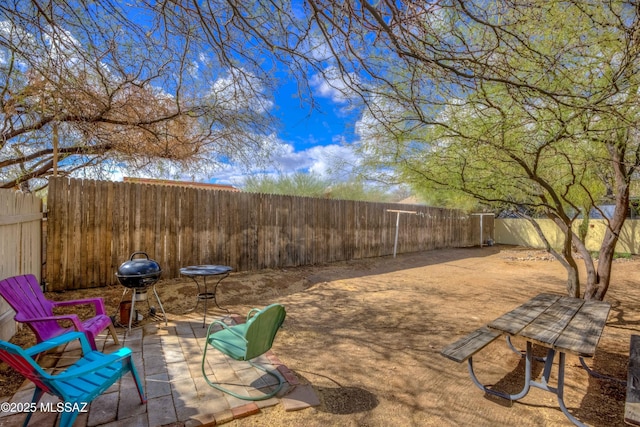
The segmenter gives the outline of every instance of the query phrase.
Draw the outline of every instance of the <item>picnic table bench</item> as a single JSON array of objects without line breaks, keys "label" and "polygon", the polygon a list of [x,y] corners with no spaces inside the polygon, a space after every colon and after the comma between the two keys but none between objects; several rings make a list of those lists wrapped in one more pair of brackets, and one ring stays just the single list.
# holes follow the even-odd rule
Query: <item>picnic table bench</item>
[{"label": "picnic table bench", "polygon": [[[459,363],[467,361],[471,379],[482,391],[511,400],[518,400],[527,395],[532,386],[556,394],[560,408],[567,418],[576,425],[585,426],[569,412],[564,402],[564,377],[566,352],[575,355],[581,359],[593,357],[609,313],[610,304],[600,301],[586,301],[582,299],[544,293],[537,296],[518,307],[446,347],[441,351],[442,355]],[[525,364],[525,379],[523,388],[519,393],[509,394],[486,386],[477,379],[473,366],[473,355],[474,355],[503,334],[508,340],[513,336],[526,339]],[[548,348],[541,381],[534,381],[532,377],[533,343]],[[556,353],[559,353],[558,366],[557,387],[549,386],[549,379]]]},{"label": "picnic table bench", "polygon": [[636,425],[640,425],[640,335],[632,335],[630,342],[630,351],[628,369],[627,390],[626,394],[625,411],[624,419],[627,424]]},{"label": "picnic table bench", "polygon": [[472,357],[475,354],[502,335],[501,333],[490,329],[486,326],[483,326],[444,348],[441,352],[442,355],[456,362],[461,363]]}]

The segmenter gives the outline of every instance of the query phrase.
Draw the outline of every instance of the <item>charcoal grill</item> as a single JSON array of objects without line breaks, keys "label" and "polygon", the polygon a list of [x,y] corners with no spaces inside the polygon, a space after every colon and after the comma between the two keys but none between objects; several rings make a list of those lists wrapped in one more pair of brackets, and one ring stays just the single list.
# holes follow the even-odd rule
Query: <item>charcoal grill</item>
[{"label": "charcoal grill", "polygon": [[[125,288],[121,300],[121,305],[127,292],[132,291],[131,305],[129,315],[129,321],[128,326],[130,331],[135,311],[135,301],[146,301],[149,306],[147,292],[150,287],[154,294],[165,319],[165,323],[168,327],[167,317],[155,287],[162,273],[160,266],[155,260],[150,259],[147,253],[140,251],[136,251],[130,256],[129,260],[122,263],[118,269],[116,275],[121,285]],[[150,312],[154,311],[153,307],[149,307]],[[135,257],[143,255],[144,259]]]}]

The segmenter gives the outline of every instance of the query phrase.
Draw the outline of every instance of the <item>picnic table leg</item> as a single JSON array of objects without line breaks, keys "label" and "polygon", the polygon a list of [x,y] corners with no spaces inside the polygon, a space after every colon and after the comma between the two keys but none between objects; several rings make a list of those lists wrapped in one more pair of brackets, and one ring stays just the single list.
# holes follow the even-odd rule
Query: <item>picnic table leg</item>
[{"label": "picnic table leg", "polygon": [[474,373],[472,357],[468,358],[468,367],[470,376],[473,382],[482,390],[487,393],[510,400],[518,400],[526,396],[530,388],[531,380],[532,351],[532,344],[527,341],[527,349],[525,355],[525,380],[523,388],[519,393],[511,394],[489,388],[480,382]]},{"label": "picnic table leg", "polygon": [[549,385],[549,380],[556,351],[553,349],[548,349],[546,357],[542,359],[545,363],[542,375],[540,381],[532,381],[531,374],[532,362],[534,358],[532,349],[533,345],[531,342],[527,341],[526,351],[524,355],[525,359],[525,382],[522,390],[516,394],[510,394],[489,388],[480,382],[475,374],[473,366],[473,357],[469,357],[468,362],[468,368],[470,376],[475,385],[486,393],[510,400],[518,400],[526,396],[531,387],[535,387],[556,394],[560,409],[571,422],[577,426],[582,427],[588,427],[570,413],[564,402],[564,385],[565,363],[566,356],[564,352],[559,352],[558,374],[557,387],[553,387]]},{"label": "picnic table leg", "polygon": [[532,387],[533,386],[556,394],[560,409],[571,422],[577,426],[582,427],[587,427],[586,425],[575,418],[568,410],[564,401],[564,385],[565,363],[566,356],[564,352],[559,352],[558,373],[557,387],[551,387],[548,383],[555,355],[555,350],[549,349],[548,351],[541,382],[531,382]]},{"label": "picnic table leg", "polygon": [[590,368],[587,364],[583,357],[579,357],[579,360],[582,366],[589,375],[590,376],[595,378],[602,379],[618,383],[619,384],[626,385],[627,381],[616,378],[602,374]]},{"label": "picnic table leg", "polygon": [[558,372],[558,383],[557,394],[559,405],[562,411],[571,422],[577,426],[582,427],[587,427],[586,425],[575,418],[568,410],[564,402],[563,396],[564,382],[565,358],[565,352],[560,352]]}]

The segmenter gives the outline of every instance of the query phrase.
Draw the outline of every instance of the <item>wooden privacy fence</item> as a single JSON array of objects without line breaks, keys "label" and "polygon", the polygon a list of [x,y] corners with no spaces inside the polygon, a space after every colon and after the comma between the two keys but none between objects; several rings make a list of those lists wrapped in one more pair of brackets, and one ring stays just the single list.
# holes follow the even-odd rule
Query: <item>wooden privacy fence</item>
[{"label": "wooden privacy fence", "polygon": [[34,195],[8,189],[0,189],[0,242],[0,279],[19,274],[35,274],[39,279],[41,274],[42,252],[41,237],[42,227],[41,223],[43,218],[42,207],[42,200]]},{"label": "wooden privacy fence", "polygon": [[[162,266],[164,279],[178,277],[181,266],[202,264],[221,264],[231,266],[237,271],[317,264],[393,254],[397,215],[386,211],[390,209],[415,210],[417,214],[404,216],[399,220],[398,253],[419,251],[438,248],[471,246],[479,243],[479,218],[451,210],[399,204],[375,203],[223,191],[146,184],[54,178],[49,183],[46,281],[49,290],[75,289],[101,286],[118,282],[115,274],[119,265],[135,251],[145,251]],[[489,229],[484,225],[485,235],[491,236],[493,223]]]},{"label": "wooden privacy fence", "polygon": [[[0,280],[14,275],[33,274],[40,280],[42,264],[42,200],[34,195],[7,189],[0,189]],[[4,299],[0,298],[0,339],[7,340],[15,333],[15,323],[12,316],[16,315]]]}]

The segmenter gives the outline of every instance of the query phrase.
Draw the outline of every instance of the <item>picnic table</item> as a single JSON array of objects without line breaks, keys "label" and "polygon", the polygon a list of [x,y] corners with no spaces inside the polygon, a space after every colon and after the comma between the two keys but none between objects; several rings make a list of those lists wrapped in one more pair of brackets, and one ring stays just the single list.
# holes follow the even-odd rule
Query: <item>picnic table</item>
[{"label": "picnic table", "polygon": [[[546,293],[539,295],[443,349],[441,354],[457,362],[468,361],[469,373],[473,382],[483,391],[511,400],[518,400],[527,395],[532,386],[556,394],[560,408],[570,421],[579,426],[585,426],[569,412],[564,402],[564,378],[566,353],[572,354],[579,357],[582,364],[586,366],[583,359],[594,356],[610,310],[610,304],[602,301],[587,301],[582,299]],[[472,359],[474,354],[500,336],[505,336],[509,345],[515,349],[511,342],[511,337],[520,337],[526,339],[526,349],[523,355],[525,359],[525,377],[523,389],[518,393],[510,394],[487,387],[480,382],[475,374]],[[545,363],[540,382],[532,379],[531,369],[533,357],[533,344],[547,347],[547,355],[541,360]],[[557,387],[549,385],[549,379],[556,354],[559,354]]]}]

